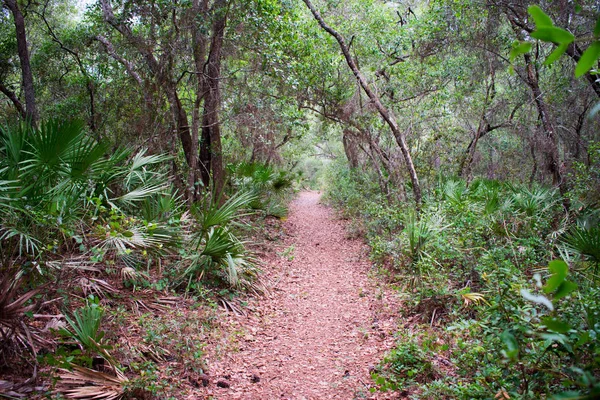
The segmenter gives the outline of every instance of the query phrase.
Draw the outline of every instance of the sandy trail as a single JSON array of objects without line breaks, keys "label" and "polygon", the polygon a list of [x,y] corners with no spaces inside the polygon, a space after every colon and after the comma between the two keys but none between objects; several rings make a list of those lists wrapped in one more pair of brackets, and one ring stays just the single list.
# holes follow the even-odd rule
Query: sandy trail
[{"label": "sandy trail", "polygon": [[336,219],[329,208],[319,203],[320,195],[316,192],[302,192],[291,205],[289,217],[284,226],[287,233],[282,249],[288,249],[287,253],[274,255],[272,260],[267,260],[266,275],[273,284],[270,295],[257,299],[250,317],[239,317],[239,347],[218,360],[209,361],[210,374],[215,381],[222,378],[229,384],[230,388],[220,388],[211,383],[208,394],[217,399],[376,399],[391,398],[383,394],[373,394],[369,392],[372,382],[369,376],[369,367],[375,365],[392,342],[393,318],[382,289],[376,288],[368,277],[370,267],[363,244],[358,240],[348,240],[343,222]]}]

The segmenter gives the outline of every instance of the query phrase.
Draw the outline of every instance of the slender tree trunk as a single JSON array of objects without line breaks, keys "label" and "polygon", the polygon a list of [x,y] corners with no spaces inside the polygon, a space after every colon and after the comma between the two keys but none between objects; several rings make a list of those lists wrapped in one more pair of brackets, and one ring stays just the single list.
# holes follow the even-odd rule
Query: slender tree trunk
[{"label": "slender tree trunk", "polygon": [[378,184],[383,194],[385,194],[387,202],[391,204],[392,200],[391,195],[389,189],[389,178],[387,179],[385,178],[380,165],[380,162],[375,155],[376,154],[372,146],[366,148],[361,144],[358,145],[369,158],[373,164],[378,180]]},{"label": "slender tree trunk", "polygon": [[400,129],[392,112],[385,107],[381,102],[379,98],[371,88],[352,57],[348,47],[343,37],[336,31],[326,24],[320,14],[315,8],[310,0],[303,0],[321,27],[328,33],[336,39],[346,60],[348,65],[363,89],[381,116],[389,126],[400,148],[411,179],[413,192],[417,211],[420,211],[422,200],[421,190],[418,178],[404,134]]},{"label": "slender tree trunk", "polygon": [[486,114],[488,110],[488,105],[493,99],[495,91],[495,72],[492,66],[490,73],[491,79],[490,84],[486,85],[486,96],[475,136],[470,143],[467,149],[466,155],[461,164],[459,172],[459,176],[465,178],[468,183],[471,172],[471,167],[479,140],[489,132],[490,126],[489,122],[487,121]]},{"label": "slender tree trunk", "polygon": [[[553,121],[539,85],[537,70],[532,59],[530,53],[523,54],[525,65],[525,75],[524,80],[531,90],[541,123],[541,127],[543,132],[543,140],[539,140],[544,158],[544,167],[552,177],[553,185],[558,187],[565,201],[565,205],[567,208],[567,199],[564,195],[566,190],[560,168],[560,157],[558,147],[557,138]],[[507,13],[507,16],[516,35],[520,40],[529,31],[515,14]]]},{"label": "slender tree trunk", "polygon": [[229,10],[227,0],[217,0],[213,6],[216,14],[214,19],[210,51],[204,67],[205,85],[204,106],[201,149],[201,162],[205,165],[202,169],[203,180],[207,178],[204,174],[207,169],[212,173],[212,181],[215,198],[220,198],[225,182],[225,174],[223,166],[223,161],[219,115],[220,101],[220,88],[222,48],[225,28]]},{"label": "slender tree trunk", "polygon": [[18,54],[20,61],[22,76],[22,80],[25,97],[26,109],[26,114],[28,119],[33,125],[37,125],[38,115],[36,104],[34,87],[27,42],[24,17],[19,8],[16,0],[4,0],[5,5],[11,12],[13,16],[16,32]]},{"label": "slender tree trunk", "polygon": [[483,117],[479,122],[479,124],[475,136],[470,142],[465,155],[461,164],[459,172],[459,176],[469,181],[469,177],[471,173],[471,168],[474,158],[478,141],[488,133],[490,125]]},{"label": "slender tree trunk", "polygon": [[541,122],[545,138],[542,142],[543,153],[546,161],[546,168],[551,175],[554,185],[560,188],[564,185],[560,171],[560,161],[554,125],[549,111],[547,105],[544,100],[539,84],[537,76],[537,72],[529,54],[524,55],[526,64],[527,82],[531,89]]},{"label": "slender tree trunk", "polygon": [[[198,188],[196,185],[199,179],[210,175],[210,169],[205,169],[205,165],[200,161],[201,159],[198,149],[200,143],[199,136],[201,120],[200,111],[200,106],[204,96],[204,79],[202,75],[206,56],[206,41],[205,37],[200,31],[196,21],[197,15],[206,15],[208,4],[208,0],[193,0],[192,14],[190,23],[192,24],[192,40],[194,61],[196,82],[196,95],[192,112],[192,121],[191,138],[194,149],[194,158],[193,163],[199,167],[190,174],[188,184],[192,190],[192,200],[197,200],[199,193]],[[207,184],[203,178],[203,184]]]}]

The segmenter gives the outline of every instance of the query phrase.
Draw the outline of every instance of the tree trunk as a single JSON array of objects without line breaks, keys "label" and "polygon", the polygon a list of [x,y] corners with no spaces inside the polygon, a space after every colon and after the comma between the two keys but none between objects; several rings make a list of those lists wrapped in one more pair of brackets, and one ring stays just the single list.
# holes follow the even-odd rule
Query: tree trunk
[{"label": "tree trunk", "polygon": [[37,124],[38,114],[35,99],[35,94],[27,42],[24,18],[17,4],[16,0],[4,0],[5,5],[11,12],[13,16],[16,32],[18,54],[20,61],[22,76],[22,80],[25,97],[27,119],[35,126]]},{"label": "tree trunk", "polygon": [[556,136],[553,122],[539,86],[537,72],[529,54],[524,55],[526,64],[527,82],[531,89],[541,122],[545,138],[542,142],[542,148],[545,159],[546,168],[552,177],[553,185],[557,186],[561,188],[563,184],[560,169],[560,162]]},{"label": "tree trunk", "polygon": [[342,139],[344,149],[350,168],[354,169],[358,168],[358,157],[356,149],[356,145],[353,141],[352,136],[348,129],[344,129]]},{"label": "tree trunk", "polygon": [[215,198],[220,198],[225,182],[225,175],[223,165],[219,112],[220,104],[220,81],[222,49],[225,28],[229,10],[227,0],[217,0],[213,6],[216,14],[213,27],[210,52],[204,67],[205,84],[204,105],[201,148],[200,156],[203,167],[201,172],[206,185],[206,171],[211,171],[213,188]]},{"label": "tree trunk", "polygon": [[193,169],[190,174],[188,180],[188,184],[192,191],[191,200],[197,200],[199,193],[197,185],[198,179],[202,178],[204,185],[208,184],[204,178],[205,175],[209,176],[210,170],[205,170],[205,166],[200,160],[202,156],[198,153],[200,125],[200,107],[204,94],[204,81],[202,74],[206,56],[206,42],[205,37],[200,31],[196,19],[196,15],[205,15],[208,7],[208,0],[193,0],[191,19],[190,23],[193,24],[192,31],[192,40],[194,61],[196,82],[196,95],[192,112],[192,120],[191,139],[194,146],[194,157],[193,164],[198,165],[198,169]]},{"label": "tree trunk", "polygon": [[346,60],[348,65],[358,81],[360,85],[371,101],[381,116],[389,126],[400,148],[411,179],[416,208],[419,213],[422,201],[421,189],[418,178],[404,134],[400,129],[392,112],[385,107],[381,102],[379,98],[371,88],[356,64],[343,37],[336,31],[327,25],[310,0],[303,0],[321,27],[328,33],[336,39]]}]

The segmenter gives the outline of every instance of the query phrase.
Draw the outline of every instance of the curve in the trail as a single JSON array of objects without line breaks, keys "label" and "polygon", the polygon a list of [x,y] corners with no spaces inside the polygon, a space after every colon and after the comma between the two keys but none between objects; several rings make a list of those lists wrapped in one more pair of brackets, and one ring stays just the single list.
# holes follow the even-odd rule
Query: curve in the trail
[{"label": "curve in the trail", "polygon": [[343,222],[336,219],[331,210],[319,202],[321,196],[316,192],[302,192],[291,205],[289,217],[284,226],[288,234],[283,245],[288,251],[285,256],[280,255],[268,262],[265,272],[274,285],[269,296],[257,300],[256,313],[240,323],[244,331],[239,350],[210,363],[210,374],[227,378],[228,388],[209,387],[209,394],[217,399],[360,399],[388,398],[384,394],[368,392],[373,383],[369,376],[369,368],[378,362],[392,340],[393,320],[383,304],[381,289],[375,288],[367,276],[371,265],[365,257],[364,245],[358,240],[348,239]]}]

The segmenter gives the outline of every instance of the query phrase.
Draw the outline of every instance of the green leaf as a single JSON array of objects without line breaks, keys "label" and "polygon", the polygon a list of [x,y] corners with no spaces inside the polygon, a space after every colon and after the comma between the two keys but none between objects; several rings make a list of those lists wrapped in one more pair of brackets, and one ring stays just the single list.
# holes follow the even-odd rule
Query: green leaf
[{"label": "green leaf", "polygon": [[545,326],[550,330],[557,333],[564,333],[568,332],[571,328],[568,324],[558,319],[550,317],[545,317],[541,319],[544,326]]},{"label": "green leaf", "polygon": [[562,344],[567,351],[571,353],[573,352],[573,350],[571,344],[567,341],[567,337],[563,334],[555,333],[545,333],[540,335],[540,337],[544,339],[546,348],[550,347],[553,343],[558,343]]},{"label": "green leaf", "polygon": [[548,267],[552,275],[547,281],[543,289],[545,293],[551,293],[561,285],[565,279],[567,275],[568,271],[568,265],[564,261],[560,260],[554,260],[549,263]]},{"label": "green leaf", "polygon": [[560,45],[548,56],[544,62],[544,65],[550,65],[553,63],[565,53],[569,45],[569,43],[565,43]]},{"label": "green leaf", "polygon": [[546,42],[550,42],[560,44],[568,44],[573,42],[575,38],[573,34],[561,28],[555,27],[542,27],[531,33],[531,36],[535,38]]},{"label": "green leaf", "polygon": [[575,76],[580,77],[589,71],[594,65],[597,61],[600,56],[600,41],[595,41],[585,50],[577,64],[575,71]]},{"label": "green leaf", "polygon": [[555,294],[554,295],[553,299],[557,300],[566,296],[572,292],[577,289],[577,284],[574,283],[569,281],[564,281],[558,288]]},{"label": "green leaf", "polygon": [[590,342],[591,338],[589,331],[584,331],[586,332],[582,332],[578,337],[578,341],[576,343],[576,347],[580,347]]},{"label": "green leaf", "polygon": [[596,22],[596,24],[593,33],[596,38],[600,37],[600,17],[599,17]]},{"label": "green leaf", "polygon": [[519,348],[518,343],[514,335],[508,329],[501,334],[501,339],[506,347],[504,351],[506,357],[510,359],[516,359],[519,352]]},{"label": "green leaf", "polygon": [[535,23],[537,28],[548,26],[553,26],[553,21],[540,7],[536,5],[531,5],[533,6],[528,7],[528,12],[532,17]]},{"label": "green leaf", "polygon": [[526,53],[530,52],[532,47],[532,42],[522,41],[520,42],[514,42],[513,45],[512,49],[510,53],[510,60],[513,61],[519,56]]}]

